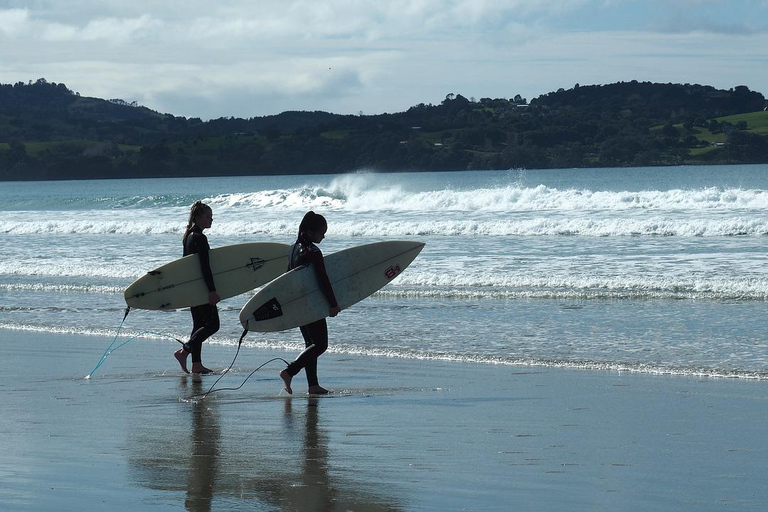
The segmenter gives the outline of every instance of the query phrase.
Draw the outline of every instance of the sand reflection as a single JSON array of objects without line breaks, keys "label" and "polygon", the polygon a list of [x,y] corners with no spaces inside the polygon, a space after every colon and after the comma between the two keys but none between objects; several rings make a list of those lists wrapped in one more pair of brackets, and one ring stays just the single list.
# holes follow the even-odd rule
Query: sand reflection
[{"label": "sand reflection", "polygon": [[[200,400],[192,402],[191,451],[187,481],[185,507],[189,512],[209,512],[216,486],[217,464],[219,450],[220,430],[216,408],[217,404],[215,400]],[[194,395],[203,393],[201,378],[192,378],[192,391]]]},{"label": "sand reflection", "polygon": [[[355,465],[338,453],[344,450],[333,450],[332,437],[321,420],[326,398],[307,398],[259,397],[247,399],[239,396],[212,395],[201,401],[179,401],[139,409],[135,425],[129,438],[129,467],[133,481],[140,486],[158,491],[158,500],[177,505],[182,498],[186,510],[197,512],[224,510],[344,511],[349,510],[376,512],[402,510],[398,499],[378,483],[375,475],[363,468],[350,470]],[[206,392],[202,380],[184,376],[181,387],[187,397]]]}]

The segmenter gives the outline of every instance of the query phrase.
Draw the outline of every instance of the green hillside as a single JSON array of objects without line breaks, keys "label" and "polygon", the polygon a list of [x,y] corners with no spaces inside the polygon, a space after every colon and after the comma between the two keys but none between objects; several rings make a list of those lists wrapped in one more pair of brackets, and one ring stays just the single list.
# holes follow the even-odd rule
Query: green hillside
[{"label": "green hillside", "polygon": [[274,116],[204,120],[159,113],[124,101],[82,97],[65,86],[43,80],[0,86],[0,180],[14,180],[329,173],[349,172],[363,168],[384,171],[412,171],[476,169],[609,167],[706,163],[768,163],[768,114],[764,95],[742,86],[723,91],[706,85],[652,83],[632,81],[605,85],[573,86],[527,100],[517,95],[511,98],[467,98],[459,94],[448,94],[440,104],[417,104],[404,112],[367,116],[340,115],[324,112],[285,112]]}]

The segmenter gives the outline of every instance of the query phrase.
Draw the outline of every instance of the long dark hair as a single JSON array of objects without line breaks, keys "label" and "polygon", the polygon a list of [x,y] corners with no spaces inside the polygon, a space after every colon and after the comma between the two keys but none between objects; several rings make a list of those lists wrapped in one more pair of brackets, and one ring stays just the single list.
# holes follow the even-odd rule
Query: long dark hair
[{"label": "long dark hair", "polygon": [[304,216],[300,224],[297,239],[297,241],[305,245],[309,244],[311,242],[307,237],[307,231],[317,231],[327,229],[327,221],[323,216],[312,211],[308,211]]},{"label": "long dark hair", "polygon": [[192,230],[195,225],[195,221],[197,217],[207,210],[211,210],[210,206],[209,206],[201,201],[197,201],[190,207],[190,213],[188,223],[183,236],[183,246],[186,246],[186,242],[188,237]]}]

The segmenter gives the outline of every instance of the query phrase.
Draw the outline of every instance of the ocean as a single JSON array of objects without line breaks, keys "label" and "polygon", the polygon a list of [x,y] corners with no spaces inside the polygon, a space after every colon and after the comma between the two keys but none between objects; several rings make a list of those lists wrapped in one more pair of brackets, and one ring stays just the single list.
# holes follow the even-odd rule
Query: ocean
[{"label": "ocean", "polygon": [[[31,182],[0,183],[2,259],[0,263],[0,330],[78,334],[91,338],[94,365],[112,340],[126,344],[109,357],[129,358],[145,344],[168,344],[169,356],[192,326],[189,311],[130,311],[118,333],[125,307],[122,291],[143,273],[181,256],[181,238],[191,204],[200,198],[214,209],[213,227],[206,231],[212,247],[257,241],[293,243],[302,215],[310,209],[326,216],[330,228],[320,247],[326,255],[347,247],[385,240],[420,240],[427,245],[411,266],[385,289],[329,320],[330,352],[388,358],[472,362],[480,365],[541,366],[603,371],[768,380],[768,343],[764,328],[768,290],[768,165],[741,166],[387,173],[364,172],[336,175]],[[221,330],[208,342],[231,346],[233,356],[241,330],[237,315],[251,293],[220,302]],[[242,347],[297,351],[304,345],[298,330],[275,333],[249,333]],[[230,361],[208,361],[209,366],[226,366]],[[98,371],[109,371],[109,359]]]}]

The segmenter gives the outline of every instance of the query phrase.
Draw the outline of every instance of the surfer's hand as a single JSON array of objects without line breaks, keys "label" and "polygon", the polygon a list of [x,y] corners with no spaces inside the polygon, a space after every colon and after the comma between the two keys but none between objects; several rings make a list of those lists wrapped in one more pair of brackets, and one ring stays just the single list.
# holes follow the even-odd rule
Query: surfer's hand
[{"label": "surfer's hand", "polygon": [[329,313],[330,316],[333,317],[337,316],[340,311],[341,311],[341,308],[337,306],[333,307],[331,307]]},{"label": "surfer's hand", "polygon": [[209,304],[213,305],[217,304],[221,300],[217,292],[216,291],[213,291],[209,292]]}]

